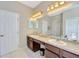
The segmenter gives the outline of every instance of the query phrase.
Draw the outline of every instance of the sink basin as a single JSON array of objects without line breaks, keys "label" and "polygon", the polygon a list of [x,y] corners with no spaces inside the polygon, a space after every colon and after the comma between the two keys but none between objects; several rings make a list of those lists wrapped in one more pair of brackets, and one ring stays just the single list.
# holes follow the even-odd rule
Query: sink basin
[{"label": "sink basin", "polygon": [[47,41],[51,43],[53,42],[56,42],[56,39],[51,39]]},{"label": "sink basin", "polygon": [[58,43],[57,44],[61,45],[65,45],[67,44],[63,41],[61,40],[56,42]]},{"label": "sink basin", "polygon": [[47,36],[43,35],[37,35],[44,38],[47,38]]},{"label": "sink basin", "polygon": [[57,41],[56,39],[52,39],[48,41],[48,42],[52,44],[53,42],[53,44],[65,46],[66,44],[64,41],[60,40]]}]

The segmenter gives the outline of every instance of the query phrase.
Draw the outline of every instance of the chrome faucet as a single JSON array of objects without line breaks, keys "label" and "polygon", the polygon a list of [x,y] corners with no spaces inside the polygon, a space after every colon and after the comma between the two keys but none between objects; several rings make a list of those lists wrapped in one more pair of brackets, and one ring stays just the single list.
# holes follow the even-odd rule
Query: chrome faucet
[{"label": "chrome faucet", "polygon": [[65,40],[68,40],[68,36],[67,35],[63,36],[67,39]]}]

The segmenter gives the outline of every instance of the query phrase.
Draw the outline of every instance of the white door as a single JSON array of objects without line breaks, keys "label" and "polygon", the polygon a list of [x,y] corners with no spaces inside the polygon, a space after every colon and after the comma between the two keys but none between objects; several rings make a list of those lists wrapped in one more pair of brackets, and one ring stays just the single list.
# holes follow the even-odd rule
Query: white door
[{"label": "white door", "polygon": [[6,11],[4,11],[0,10],[0,55],[3,55],[7,53],[17,49],[19,42],[19,24],[18,19],[18,17],[19,19],[18,14]]}]

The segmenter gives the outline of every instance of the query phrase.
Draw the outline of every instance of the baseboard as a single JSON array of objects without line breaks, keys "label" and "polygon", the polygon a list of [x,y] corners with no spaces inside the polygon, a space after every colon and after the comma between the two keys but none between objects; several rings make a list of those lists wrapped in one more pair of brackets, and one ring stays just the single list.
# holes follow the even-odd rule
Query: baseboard
[{"label": "baseboard", "polygon": [[11,50],[10,50],[4,53],[0,54],[0,56],[3,56],[13,52],[19,49],[19,47],[16,48]]}]

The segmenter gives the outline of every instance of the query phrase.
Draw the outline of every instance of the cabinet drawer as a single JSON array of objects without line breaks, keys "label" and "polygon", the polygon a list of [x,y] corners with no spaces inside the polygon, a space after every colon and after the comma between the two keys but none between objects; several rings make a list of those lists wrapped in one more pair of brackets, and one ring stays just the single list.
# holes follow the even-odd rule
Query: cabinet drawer
[{"label": "cabinet drawer", "polygon": [[51,52],[46,49],[45,52],[45,57],[48,58],[59,58],[57,55]]},{"label": "cabinet drawer", "polygon": [[36,39],[33,40],[33,41],[38,43],[41,44],[45,45],[45,43]]},{"label": "cabinet drawer", "polygon": [[45,45],[47,49],[59,55],[59,51],[60,49],[54,46],[52,46],[48,44]]},{"label": "cabinet drawer", "polygon": [[71,53],[67,51],[63,51],[63,57],[68,58],[79,58],[79,56],[75,54]]}]

